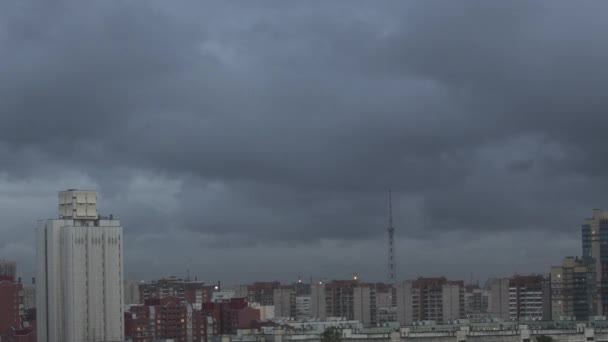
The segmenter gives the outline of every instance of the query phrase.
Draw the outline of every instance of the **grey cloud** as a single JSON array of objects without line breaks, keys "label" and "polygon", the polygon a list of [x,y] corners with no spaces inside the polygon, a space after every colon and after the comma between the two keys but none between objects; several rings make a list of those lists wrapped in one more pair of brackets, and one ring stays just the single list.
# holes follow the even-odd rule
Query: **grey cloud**
[{"label": "grey cloud", "polygon": [[[100,2],[90,6],[66,0],[53,7],[34,2],[0,4],[0,146],[0,174],[19,185],[38,179],[50,193],[49,185],[69,183],[70,171],[104,194],[103,210],[122,217],[130,243],[133,265],[140,265],[152,252],[139,237],[149,234],[168,241],[169,248],[178,249],[182,236],[205,236],[200,245],[211,250],[229,249],[242,258],[248,246],[288,246],[322,251],[323,240],[341,241],[353,247],[382,237],[386,223],[386,189],[393,188],[400,239],[420,239],[432,244],[440,234],[453,234],[456,241],[472,234],[504,234],[504,242],[525,231],[549,235],[548,239],[577,239],[578,225],[592,207],[603,206],[608,164],[601,155],[607,104],[603,91],[608,77],[604,63],[608,53],[604,3],[585,4],[557,1],[462,2],[354,3],[278,3],[273,6],[228,3]],[[15,226],[28,226],[30,214],[6,213]],[[19,243],[31,243],[31,237],[15,228],[7,237]],[[546,248],[549,257],[558,258],[557,248]],[[53,215],[37,204],[38,215]],[[359,253],[352,247],[340,250],[351,255]]]}]

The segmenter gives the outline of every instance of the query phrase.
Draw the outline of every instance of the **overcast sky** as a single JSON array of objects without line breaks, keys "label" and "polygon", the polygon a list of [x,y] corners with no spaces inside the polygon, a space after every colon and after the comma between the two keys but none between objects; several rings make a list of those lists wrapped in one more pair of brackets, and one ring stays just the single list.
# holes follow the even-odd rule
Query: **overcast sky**
[{"label": "overcast sky", "polygon": [[53,1],[0,1],[0,257],[16,259],[25,278],[34,272],[34,221],[57,216],[56,192],[68,188],[96,189],[100,194],[100,211],[121,218],[125,230],[125,278],[148,279],[165,275],[185,275],[187,270],[205,280],[244,281],[350,277],[355,271],[366,280],[386,280],[387,188],[393,188],[398,278],[442,275],[465,280],[530,272],[545,273],[567,255],[580,255],[580,225],[594,207],[608,207],[608,66],[608,1],[302,1],[202,3],[198,1]]}]

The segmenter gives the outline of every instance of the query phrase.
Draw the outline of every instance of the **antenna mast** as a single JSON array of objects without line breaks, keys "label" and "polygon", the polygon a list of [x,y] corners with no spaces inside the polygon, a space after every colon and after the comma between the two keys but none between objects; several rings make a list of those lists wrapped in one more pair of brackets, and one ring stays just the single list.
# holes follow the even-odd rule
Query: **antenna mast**
[{"label": "antenna mast", "polygon": [[394,233],[395,229],[393,225],[392,206],[392,193],[390,188],[389,190],[389,208],[388,233],[388,281],[391,285],[395,283],[395,267],[394,246]]}]

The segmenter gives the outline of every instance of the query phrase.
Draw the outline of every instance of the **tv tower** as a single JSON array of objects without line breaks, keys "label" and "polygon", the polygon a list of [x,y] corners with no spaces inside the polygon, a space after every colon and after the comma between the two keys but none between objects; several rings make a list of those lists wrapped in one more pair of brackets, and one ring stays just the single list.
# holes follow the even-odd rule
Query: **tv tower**
[{"label": "tv tower", "polygon": [[388,233],[388,280],[389,284],[395,284],[395,267],[394,246],[394,233],[395,229],[393,225],[392,208],[392,193],[390,188],[389,191],[389,208]]}]

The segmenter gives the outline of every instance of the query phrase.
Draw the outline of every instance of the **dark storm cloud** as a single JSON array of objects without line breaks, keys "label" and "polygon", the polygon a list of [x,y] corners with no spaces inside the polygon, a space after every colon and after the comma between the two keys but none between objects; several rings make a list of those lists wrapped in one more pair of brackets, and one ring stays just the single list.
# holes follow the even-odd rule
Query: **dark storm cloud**
[{"label": "dark storm cloud", "polygon": [[[75,183],[99,189],[104,195],[103,211],[121,216],[134,251],[129,252],[134,261],[153,254],[147,245],[164,240],[176,249],[187,235],[206,248],[229,248],[246,255],[248,245],[310,248],[322,254],[325,239],[343,241],[354,255],[360,243],[382,256],[382,245],[369,242],[382,238],[386,219],[386,189],[393,188],[399,238],[421,239],[432,245],[440,232],[461,240],[476,234],[503,234],[505,242],[525,230],[553,237],[562,246],[563,235],[576,240],[578,224],[592,207],[604,206],[608,164],[600,151],[608,142],[603,130],[608,122],[606,97],[608,42],[602,36],[608,27],[603,17],[608,4],[552,1],[373,3],[277,3],[273,5],[106,1],[94,5],[62,0],[56,7],[34,2],[7,2],[0,5],[0,172],[4,186],[15,184],[55,192],[48,186]],[[28,245],[32,237],[11,227],[11,239]],[[15,226],[30,224],[11,214]],[[33,210],[46,214],[39,202]],[[11,204],[11,193],[1,193]]]}]

